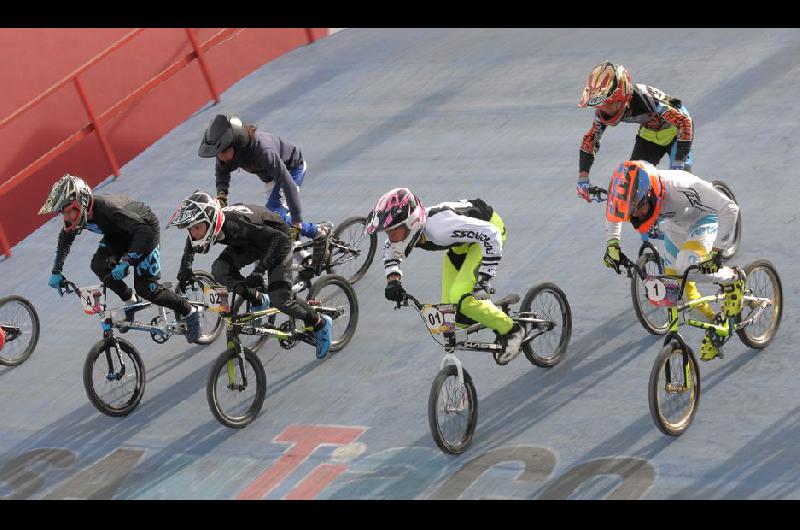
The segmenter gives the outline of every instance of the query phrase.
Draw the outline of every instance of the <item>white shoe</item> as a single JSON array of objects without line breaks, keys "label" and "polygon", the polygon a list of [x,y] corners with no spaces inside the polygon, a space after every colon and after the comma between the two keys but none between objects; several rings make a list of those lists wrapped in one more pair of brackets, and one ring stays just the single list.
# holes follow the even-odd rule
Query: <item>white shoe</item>
[{"label": "white shoe", "polygon": [[504,336],[505,342],[505,347],[503,352],[498,357],[498,363],[502,364],[506,364],[518,356],[521,350],[521,343],[525,336],[525,331],[522,327],[515,323],[513,328]]}]

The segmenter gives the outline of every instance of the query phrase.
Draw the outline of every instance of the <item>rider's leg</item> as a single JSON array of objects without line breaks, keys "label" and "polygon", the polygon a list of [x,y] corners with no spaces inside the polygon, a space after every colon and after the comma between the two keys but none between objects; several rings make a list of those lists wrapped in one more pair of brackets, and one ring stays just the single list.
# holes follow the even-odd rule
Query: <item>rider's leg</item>
[{"label": "rider's leg", "polygon": [[[211,273],[214,280],[232,290],[235,288],[235,284],[244,280],[244,276],[240,272],[241,268],[258,260],[259,256],[253,253],[246,253],[236,252],[233,247],[227,247],[212,264]],[[241,296],[247,300],[253,305],[259,305],[262,301],[259,292],[255,289],[240,285],[236,291],[237,296]]]},{"label": "rider's leg", "polygon": [[163,287],[159,281],[160,277],[160,248],[158,244],[147,256],[134,266],[134,287],[138,295],[156,305],[165,307],[174,311],[179,319],[184,318],[189,314],[192,308],[190,303],[173,291]]},{"label": "rider's leg", "polygon": [[[686,243],[685,234],[681,231],[677,230],[670,224],[665,223],[664,238],[664,245],[665,253],[663,257],[666,274],[677,275],[682,274],[686,266],[682,262],[680,269],[677,265],[679,253]],[[687,300],[691,301],[699,298],[702,296],[697,287],[695,282],[691,281],[687,281],[684,293]],[[693,308],[709,321],[713,321],[716,313],[707,301]],[[688,259],[688,249],[685,249],[684,259]],[[697,249],[697,244],[691,243],[688,245]]]},{"label": "rider's leg", "polygon": [[[108,260],[112,257],[114,261],[118,261],[125,251],[124,249],[116,249],[107,245],[105,239],[100,241],[97,251],[96,251],[91,260],[90,268],[101,281],[111,272],[110,261]],[[131,302],[133,298],[133,291],[124,281],[114,279],[109,276],[107,287],[113,291],[123,302]]]},{"label": "rider's leg", "polygon": [[632,152],[630,156],[630,160],[643,160],[656,166],[666,153],[667,152],[667,148],[648,140],[637,134]]}]

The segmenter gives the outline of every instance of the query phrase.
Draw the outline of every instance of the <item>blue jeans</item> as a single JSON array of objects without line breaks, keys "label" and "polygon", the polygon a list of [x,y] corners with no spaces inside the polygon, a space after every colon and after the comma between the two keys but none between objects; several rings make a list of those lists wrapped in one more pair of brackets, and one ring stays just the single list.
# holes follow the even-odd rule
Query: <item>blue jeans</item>
[{"label": "blue jeans", "polygon": [[[286,224],[291,226],[292,223],[290,211],[284,206],[280,185],[276,183],[266,202],[266,208],[280,215]],[[290,171],[291,177],[299,189],[302,185],[307,166],[304,159],[303,164]],[[301,222],[301,234],[306,237],[313,238],[317,235],[317,224],[308,222]]]}]

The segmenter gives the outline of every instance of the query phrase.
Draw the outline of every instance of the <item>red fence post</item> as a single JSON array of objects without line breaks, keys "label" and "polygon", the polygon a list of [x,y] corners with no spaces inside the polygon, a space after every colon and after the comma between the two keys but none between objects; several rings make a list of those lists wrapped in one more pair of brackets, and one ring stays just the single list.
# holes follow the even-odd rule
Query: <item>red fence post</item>
[{"label": "red fence post", "polygon": [[0,225],[0,250],[7,258],[11,258],[11,253],[9,244],[3,228],[1,223]]},{"label": "red fence post", "polygon": [[119,177],[120,175],[119,165],[112,151],[109,143],[104,133],[89,101],[79,77],[75,76],[74,81],[77,89],[86,109],[94,129],[97,132],[99,140],[113,171],[115,177]]},{"label": "red fence post", "polygon": [[216,103],[220,102],[219,96],[211,77],[210,72],[206,63],[200,47],[197,42],[196,37],[191,28],[186,28],[186,32],[196,55],[203,74],[213,97]]},{"label": "red fence post", "polygon": [[315,42],[316,38],[315,40],[313,33],[312,28],[305,28],[306,34],[308,41],[309,44]]}]

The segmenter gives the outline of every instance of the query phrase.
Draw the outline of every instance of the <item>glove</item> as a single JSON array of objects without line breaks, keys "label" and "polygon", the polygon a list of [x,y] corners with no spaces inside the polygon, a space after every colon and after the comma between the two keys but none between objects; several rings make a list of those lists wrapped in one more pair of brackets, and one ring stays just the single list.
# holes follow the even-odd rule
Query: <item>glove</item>
[{"label": "glove", "polygon": [[588,178],[587,180],[579,180],[577,186],[576,191],[579,196],[587,202],[591,202],[591,198],[589,193],[590,184]]},{"label": "glove", "polygon": [[478,280],[472,290],[472,296],[477,300],[487,299],[496,292],[491,286],[491,277],[485,274],[479,273],[478,276]]},{"label": "glove", "polygon": [[607,267],[612,268],[619,274],[621,273],[619,266],[623,262],[624,255],[621,251],[618,239],[613,239],[608,241],[607,246],[607,250],[604,257],[604,262]]},{"label": "glove", "polygon": [[263,274],[258,274],[260,273],[252,272],[245,280],[247,287],[254,288],[263,288],[264,279]]},{"label": "glove", "polygon": [[226,207],[227,205],[227,193],[225,192],[218,192],[217,196],[217,200],[222,208]]},{"label": "glove", "polygon": [[300,236],[301,228],[301,226],[293,225],[290,228],[290,233],[292,241],[298,241]]},{"label": "glove", "polygon": [[195,277],[191,268],[183,268],[178,271],[177,278],[181,290],[184,290],[195,281]]},{"label": "glove", "polygon": [[401,302],[405,299],[406,293],[401,284],[400,280],[392,280],[387,283],[385,290],[385,296],[387,300],[398,302]]},{"label": "glove", "polygon": [[113,269],[111,273],[112,277],[116,280],[121,280],[127,275],[127,271],[130,264],[128,261],[123,258],[119,261]]},{"label": "glove", "polygon": [[685,161],[675,160],[671,162],[669,170],[684,170],[685,166]]},{"label": "glove", "polygon": [[722,254],[712,250],[707,259],[699,263],[699,267],[700,271],[704,274],[713,274],[719,271],[719,270],[722,265]]},{"label": "glove", "polygon": [[48,284],[51,288],[58,289],[61,283],[65,278],[61,273],[52,273],[49,279]]}]

